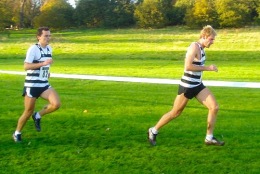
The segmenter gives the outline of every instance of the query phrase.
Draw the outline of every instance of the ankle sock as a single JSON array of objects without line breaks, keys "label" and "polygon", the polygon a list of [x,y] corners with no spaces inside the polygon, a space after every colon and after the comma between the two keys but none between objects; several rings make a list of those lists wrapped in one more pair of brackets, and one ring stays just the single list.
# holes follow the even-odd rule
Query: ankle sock
[{"label": "ankle sock", "polygon": [[35,116],[36,119],[41,119],[41,117],[38,111]]},{"label": "ankle sock", "polygon": [[155,129],[155,127],[152,128],[152,133],[154,134],[158,134],[158,130]]},{"label": "ankle sock", "polygon": [[208,140],[212,140],[213,136],[211,133],[210,135],[206,135],[206,139]]},{"label": "ankle sock", "polygon": [[18,131],[15,131],[15,135],[20,134],[22,133]]}]

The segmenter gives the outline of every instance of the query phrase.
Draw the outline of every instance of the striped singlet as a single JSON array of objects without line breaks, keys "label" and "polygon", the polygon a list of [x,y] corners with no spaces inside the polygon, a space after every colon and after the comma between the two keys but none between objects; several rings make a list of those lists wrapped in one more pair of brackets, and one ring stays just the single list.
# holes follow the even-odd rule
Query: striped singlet
[{"label": "striped singlet", "polygon": [[[48,85],[49,85],[48,79],[50,67],[50,65],[45,65],[47,66],[43,66],[37,69],[31,70],[27,70],[27,72],[24,85],[26,87],[44,87]],[[46,48],[46,54],[44,51],[38,44],[34,44],[36,45],[33,45],[31,51],[35,51],[32,63],[39,63],[43,62],[47,59],[48,59],[52,58],[51,49],[48,45]],[[38,48],[33,48],[36,46]]]},{"label": "striped singlet", "polygon": [[[187,88],[192,88],[198,86],[202,83],[202,71],[188,71],[184,70],[184,74],[181,79],[180,85]],[[201,59],[196,61],[193,61],[192,64],[198,66],[204,66],[206,58],[206,56],[204,50],[199,43],[195,42],[199,47],[200,49]]]}]

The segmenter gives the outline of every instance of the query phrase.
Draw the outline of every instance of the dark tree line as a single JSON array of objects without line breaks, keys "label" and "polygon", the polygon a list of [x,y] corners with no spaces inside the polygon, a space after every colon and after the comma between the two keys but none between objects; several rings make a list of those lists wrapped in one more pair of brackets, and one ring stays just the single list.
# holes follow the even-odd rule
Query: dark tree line
[{"label": "dark tree line", "polygon": [[76,6],[72,7],[67,0],[0,0],[0,28],[3,29],[7,27],[14,26],[20,28],[35,28],[43,25],[58,29],[75,27],[94,28],[98,27],[107,28],[137,27],[146,28],[159,28],[176,25],[186,25],[193,28],[201,27],[206,24],[210,24],[216,27],[242,27],[248,25],[260,25],[260,0],[172,0],[75,0]]}]

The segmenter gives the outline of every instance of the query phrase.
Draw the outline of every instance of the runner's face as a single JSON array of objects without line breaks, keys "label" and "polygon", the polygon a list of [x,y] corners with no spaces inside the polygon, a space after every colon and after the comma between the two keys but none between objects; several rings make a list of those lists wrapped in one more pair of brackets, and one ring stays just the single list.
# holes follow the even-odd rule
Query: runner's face
[{"label": "runner's face", "polygon": [[37,36],[39,42],[41,46],[45,46],[44,47],[48,45],[51,37],[50,31],[44,31],[43,29],[42,34],[41,36]]},{"label": "runner's face", "polygon": [[215,38],[216,37],[212,35],[208,37],[204,40],[204,44],[206,48],[209,48],[214,42]]}]

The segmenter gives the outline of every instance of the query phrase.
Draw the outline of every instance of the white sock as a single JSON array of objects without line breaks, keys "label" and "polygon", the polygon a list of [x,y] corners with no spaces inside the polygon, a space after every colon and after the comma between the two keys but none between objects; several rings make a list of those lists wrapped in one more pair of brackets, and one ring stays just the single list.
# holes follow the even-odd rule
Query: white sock
[{"label": "white sock", "polygon": [[18,131],[15,131],[15,135],[20,134],[22,133]]},{"label": "white sock", "polygon": [[41,117],[38,111],[35,116],[36,119],[41,119]]},{"label": "white sock", "polygon": [[209,134],[211,135],[206,135],[206,139],[208,140],[212,140],[213,136],[213,134]]},{"label": "white sock", "polygon": [[155,127],[152,128],[152,133],[154,134],[158,134],[158,130],[155,129]]}]

